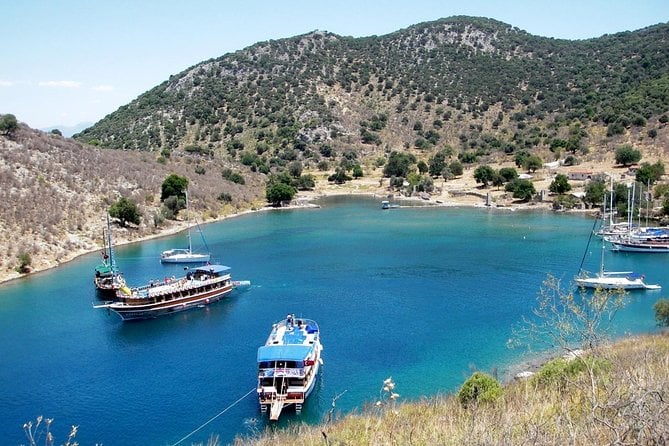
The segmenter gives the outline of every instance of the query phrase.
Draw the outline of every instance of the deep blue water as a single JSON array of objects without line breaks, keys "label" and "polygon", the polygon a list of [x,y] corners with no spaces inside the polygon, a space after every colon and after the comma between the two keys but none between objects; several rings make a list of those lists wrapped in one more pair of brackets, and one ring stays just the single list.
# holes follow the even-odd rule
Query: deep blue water
[{"label": "deep blue water", "polygon": [[[225,445],[237,435],[252,435],[267,427],[252,394],[216,417],[255,386],[257,348],[264,342],[272,324],[290,312],[317,320],[322,330],[324,368],[320,381],[299,417],[289,410],[283,414],[279,426],[298,421],[318,422],[326,416],[336,395],[336,413],[355,411],[378,398],[383,379],[392,376],[403,401],[456,390],[473,370],[496,371],[502,377],[528,354],[505,346],[523,316],[529,316],[541,284],[549,273],[568,283],[578,271],[593,222],[584,216],[488,209],[418,207],[381,211],[378,200],[342,197],[321,200],[322,209],[283,210],[250,214],[201,227],[216,259],[232,268],[234,279],[252,281],[252,287],[211,306],[153,320],[124,323],[115,315],[92,307],[96,300],[91,276],[100,254],[87,255],[60,267],[0,286],[0,437],[4,445],[26,444],[21,425],[41,414],[52,419],[57,444],[63,443],[71,425],[79,425],[78,442],[83,445],[172,445],[212,418],[216,418],[180,444],[203,443],[215,433]],[[660,292],[634,292],[627,307],[615,317],[618,335],[656,331],[652,305],[669,291],[669,255],[607,253],[607,270],[637,270],[665,288]],[[130,285],[182,273],[182,267],[160,265],[159,252],[186,242],[181,235],[116,248],[117,261]],[[595,240],[586,256],[586,268],[598,270],[600,249]]]}]

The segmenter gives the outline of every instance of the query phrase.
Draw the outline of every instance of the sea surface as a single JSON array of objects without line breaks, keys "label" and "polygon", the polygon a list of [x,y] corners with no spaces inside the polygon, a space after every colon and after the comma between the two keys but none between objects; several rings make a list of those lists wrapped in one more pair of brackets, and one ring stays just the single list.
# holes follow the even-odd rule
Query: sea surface
[{"label": "sea surface", "polygon": [[[108,310],[92,308],[98,302],[91,278],[100,253],[92,253],[60,267],[0,286],[0,443],[8,445],[27,444],[22,425],[40,415],[53,419],[52,428],[56,444],[63,444],[72,425],[78,426],[77,441],[83,445],[164,445],[205,443],[214,435],[225,445],[238,436],[253,436],[267,428],[301,422],[317,423],[332,413],[337,416],[362,410],[380,397],[383,380],[391,376],[402,401],[417,400],[424,396],[454,392],[474,370],[482,370],[507,380],[517,365],[530,357],[527,351],[506,346],[523,317],[530,317],[540,288],[548,273],[569,284],[582,264],[594,272],[599,268],[600,246],[594,238],[586,251],[593,219],[580,215],[473,208],[415,206],[381,211],[380,200],[369,198],[333,197],[319,201],[321,208],[259,212],[201,226],[216,261],[231,266],[234,280],[250,280],[252,285],[215,304],[159,319],[124,323]],[[256,386],[256,351],[265,341],[272,324],[290,313],[317,320],[324,345],[322,374],[301,415],[288,408],[278,423],[270,425],[259,411],[252,389]],[[625,308],[615,318],[615,336],[657,331],[652,305],[669,292],[669,254],[614,253],[606,251],[606,267],[610,270],[633,270],[645,273],[649,282],[662,284],[663,292],[632,292]],[[184,232],[173,236],[115,248],[118,264],[131,286],[183,273],[183,266],[161,265],[158,255],[162,250],[187,244]]]}]

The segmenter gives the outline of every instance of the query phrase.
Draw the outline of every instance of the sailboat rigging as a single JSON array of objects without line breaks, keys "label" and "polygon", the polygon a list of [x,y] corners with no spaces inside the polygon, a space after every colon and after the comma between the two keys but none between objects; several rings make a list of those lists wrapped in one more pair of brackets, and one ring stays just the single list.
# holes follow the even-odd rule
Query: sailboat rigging
[{"label": "sailboat rigging", "polygon": [[[604,237],[601,238],[601,252],[599,272],[593,275],[585,273],[582,268],[584,258],[581,263],[580,275],[575,280],[578,285],[582,287],[596,289],[621,289],[626,290],[639,289],[656,290],[661,289],[661,285],[649,284],[645,283],[645,276],[631,271],[606,271],[604,267],[605,241]],[[591,233],[588,243],[589,246],[593,231]]]},{"label": "sailboat rigging", "polygon": [[210,253],[200,227],[196,221],[196,225],[201,237],[206,250],[204,253],[194,252],[192,248],[192,242],[189,210],[188,191],[185,192],[186,202],[187,237],[188,243],[188,248],[176,248],[163,251],[160,259],[162,263],[206,263],[210,261]]},{"label": "sailboat rigging", "polygon": [[106,219],[106,234],[103,228],[103,239],[102,260],[95,268],[94,284],[99,291],[106,295],[114,296],[117,290],[121,289],[125,285],[125,281],[117,267],[114,254],[111,226],[108,213]]}]

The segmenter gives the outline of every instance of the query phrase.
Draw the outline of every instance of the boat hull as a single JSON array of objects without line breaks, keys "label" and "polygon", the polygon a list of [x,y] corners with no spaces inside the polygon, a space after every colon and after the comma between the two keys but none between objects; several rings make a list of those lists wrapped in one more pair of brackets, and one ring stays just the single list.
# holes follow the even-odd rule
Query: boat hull
[{"label": "boat hull", "polygon": [[138,306],[139,305],[124,305],[123,302],[108,306],[109,309],[121,317],[125,321],[148,319],[176,313],[216,302],[223,298],[232,291],[232,285],[227,286],[207,293],[198,293],[197,295],[187,298],[176,299]]},{"label": "boat hull", "polygon": [[635,280],[633,281],[625,280],[605,281],[597,279],[576,279],[577,284],[583,287],[594,289],[621,289],[625,290],[644,289],[649,287],[643,282]]},{"label": "boat hull", "polygon": [[166,278],[164,282],[151,282],[147,285],[131,289],[124,286],[116,295],[116,301],[98,307],[104,307],[120,316],[125,321],[154,318],[187,310],[196,307],[204,306],[220,300],[234,289],[236,283],[232,281],[228,266],[218,265],[209,265],[191,269],[184,278],[176,279]]},{"label": "boat hull", "polygon": [[669,243],[660,243],[656,244],[644,243],[628,243],[612,242],[613,250],[617,251],[630,252],[655,253],[669,253]]},{"label": "boat hull", "polygon": [[210,261],[210,255],[202,254],[203,255],[194,254],[189,255],[183,255],[165,256],[161,256],[161,263],[205,263]]}]

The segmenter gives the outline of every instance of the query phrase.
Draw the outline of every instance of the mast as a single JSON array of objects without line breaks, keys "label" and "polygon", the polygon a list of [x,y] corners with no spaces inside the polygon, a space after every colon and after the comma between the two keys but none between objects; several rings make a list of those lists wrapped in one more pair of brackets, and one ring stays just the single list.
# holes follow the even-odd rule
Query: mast
[{"label": "mast", "polygon": [[614,226],[613,209],[613,194],[614,190],[613,179],[613,175],[610,175],[610,205],[609,209],[610,215],[610,219],[609,230],[612,230]]},{"label": "mast", "polygon": [[187,229],[188,249],[188,253],[191,254],[192,252],[192,245],[190,228],[189,217],[189,205],[188,196],[188,192],[186,189],[185,193],[186,205],[186,215]]},{"label": "mast", "polygon": [[112,235],[111,231],[111,227],[108,212],[106,216],[107,224],[107,244],[109,248],[109,260],[111,269],[114,274],[116,271],[116,267],[113,249]]}]

